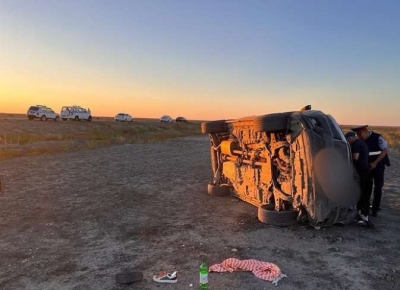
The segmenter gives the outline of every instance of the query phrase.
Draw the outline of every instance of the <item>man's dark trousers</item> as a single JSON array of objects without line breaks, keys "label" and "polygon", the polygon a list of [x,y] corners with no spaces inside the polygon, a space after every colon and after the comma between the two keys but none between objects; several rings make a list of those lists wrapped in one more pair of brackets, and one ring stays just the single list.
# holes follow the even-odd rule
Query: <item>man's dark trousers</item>
[{"label": "man's dark trousers", "polygon": [[382,194],[382,190],[384,183],[384,173],[385,169],[383,165],[381,168],[376,168],[371,171],[371,176],[368,180],[367,184],[367,188],[366,190],[370,193],[372,193],[372,189],[374,186],[374,195],[372,207],[372,214],[376,214],[379,211],[380,207]]}]

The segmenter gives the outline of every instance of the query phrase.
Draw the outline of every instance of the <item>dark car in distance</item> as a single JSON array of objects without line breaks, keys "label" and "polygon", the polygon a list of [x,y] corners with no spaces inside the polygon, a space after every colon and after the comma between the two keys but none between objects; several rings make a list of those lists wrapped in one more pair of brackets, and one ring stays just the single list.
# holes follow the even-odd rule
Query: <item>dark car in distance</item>
[{"label": "dark car in distance", "polygon": [[178,117],[177,117],[175,121],[178,122],[186,122],[184,123],[188,122],[186,118],[184,117],[180,117],[182,116]]}]

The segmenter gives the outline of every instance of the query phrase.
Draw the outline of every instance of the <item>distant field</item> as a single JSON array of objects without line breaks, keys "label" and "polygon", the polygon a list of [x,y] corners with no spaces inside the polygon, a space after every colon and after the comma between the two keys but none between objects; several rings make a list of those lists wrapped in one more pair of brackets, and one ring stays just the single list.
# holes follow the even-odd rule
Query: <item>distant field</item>
[{"label": "distant field", "polygon": [[144,143],[160,141],[175,137],[201,135],[200,122],[196,121],[189,121],[189,123],[162,123],[156,119],[136,119],[132,122],[126,123],[113,121],[113,118],[95,117],[92,122],[82,121],[78,122],[72,121],[64,121],[56,122],[49,120],[45,122],[37,121],[28,121],[24,115],[16,115],[10,116],[10,114],[0,114],[0,159],[15,157],[19,156],[72,151],[119,144],[134,143]]},{"label": "distant field", "polygon": [[[67,121],[55,122],[50,120],[46,122],[36,121],[28,121],[25,114],[8,114],[0,113],[0,159],[15,157],[19,156],[72,151],[101,147],[119,144],[156,142],[176,137],[201,135],[200,125],[201,121],[189,121],[189,123],[162,123],[157,119],[135,119],[130,123],[125,123],[115,122],[112,117],[94,117],[92,122],[82,121],[78,122],[72,121]],[[391,150],[400,150],[400,127],[371,126],[370,128],[375,131],[382,134],[388,142]],[[341,129],[345,132],[354,126],[349,125],[343,125]]]},{"label": "distant field", "polygon": [[[382,126],[369,126],[368,128],[373,131],[382,135],[388,143],[390,149],[396,150],[400,150],[400,127]],[[350,131],[350,128],[354,128],[356,126],[352,125],[343,125],[341,127],[344,132]]]}]

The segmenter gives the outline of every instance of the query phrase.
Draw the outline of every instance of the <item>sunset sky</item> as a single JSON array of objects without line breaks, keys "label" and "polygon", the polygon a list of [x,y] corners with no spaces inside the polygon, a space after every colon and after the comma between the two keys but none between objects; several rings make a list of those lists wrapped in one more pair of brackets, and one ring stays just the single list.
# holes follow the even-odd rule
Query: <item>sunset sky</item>
[{"label": "sunset sky", "polygon": [[318,1],[254,0],[250,1],[186,0],[128,0],[124,1],[80,0],[0,0],[0,112],[24,113],[31,104],[43,104],[59,111],[63,105],[75,104],[90,108],[94,116],[113,116],[119,112],[127,112],[136,117],[159,117],[164,114],[200,120],[233,118],[299,109],[307,104],[332,115],[342,124],[400,125],[400,1]]}]

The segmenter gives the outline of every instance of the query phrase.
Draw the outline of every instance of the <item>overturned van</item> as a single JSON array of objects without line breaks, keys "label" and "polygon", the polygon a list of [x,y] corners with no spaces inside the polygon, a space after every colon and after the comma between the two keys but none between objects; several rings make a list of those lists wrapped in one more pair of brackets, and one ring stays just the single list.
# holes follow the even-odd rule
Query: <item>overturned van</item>
[{"label": "overturned van", "polygon": [[360,194],[357,175],[353,169],[350,148],[340,127],[332,116],[317,110],[311,110],[311,106],[307,106],[298,111],[294,111],[247,117],[238,119],[203,122],[201,126],[202,132],[209,134],[210,144],[211,165],[214,177],[207,190],[210,195],[224,195],[231,194],[257,207],[259,221],[278,226],[286,226],[300,221],[306,222],[315,227],[328,226],[338,223],[349,223],[349,209],[356,204]]}]

